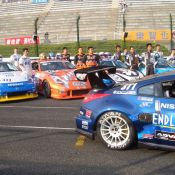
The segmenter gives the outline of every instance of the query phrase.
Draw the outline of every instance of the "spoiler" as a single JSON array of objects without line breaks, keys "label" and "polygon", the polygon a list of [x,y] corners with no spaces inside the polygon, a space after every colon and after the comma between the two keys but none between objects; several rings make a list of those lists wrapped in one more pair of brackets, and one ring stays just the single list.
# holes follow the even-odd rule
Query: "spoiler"
[{"label": "spoiler", "polygon": [[113,86],[115,83],[115,82],[108,74],[108,73],[113,74],[115,74],[116,70],[116,67],[112,66],[96,66],[98,67],[93,67],[81,69],[75,70],[74,73],[76,77],[79,81],[87,81],[87,79],[88,79],[90,83],[92,88],[95,89],[102,89],[104,88]]}]

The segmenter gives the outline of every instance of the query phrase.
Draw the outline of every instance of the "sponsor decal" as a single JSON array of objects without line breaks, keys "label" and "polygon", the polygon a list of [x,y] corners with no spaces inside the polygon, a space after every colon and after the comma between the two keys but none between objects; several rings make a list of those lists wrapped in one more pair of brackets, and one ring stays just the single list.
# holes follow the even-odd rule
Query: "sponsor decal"
[{"label": "sponsor decal", "polygon": [[153,98],[149,97],[144,97],[140,96],[139,95],[138,100],[143,101],[153,102]]},{"label": "sponsor decal", "polygon": [[73,86],[79,87],[78,86],[86,87],[86,82],[80,82],[76,81],[78,82],[73,82]]},{"label": "sponsor decal", "polygon": [[175,108],[175,104],[163,103],[162,103],[158,100],[156,100],[155,103],[155,110],[157,111],[161,111],[161,109],[167,109],[174,110]]},{"label": "sponsor decal", "polygon": [[153,139],[154,137],[154,135],[152,134],[144,134],[143,137],[145,139]]},{"label": "sponsor decal", "polygon": [[141,108],[148,107],[152,107],[150,106],[154,103],[153,102],[149,102],[145,101],[147,102],[143,102],[139,105]]},{"label": "sponsor decal", "polygon": [[160,131],[156,131],[156,135],[155,133],[156,138],[164,140],[175,141],[175,133],[172,133]]},{"label": "sponsor decal", "polygon": [[10,87],[19,86],[21,86],[23,85],[23,83],[11,83],[7,85]]},{"label": "sponsor decal", "polygon": [[170,116],[166,114],[153,113],[153,117],[152,121],[154,125],[164,126],[171,127],[175,127],[175,116],[171,115]]},{"label": "sponsor decal", "polygon": [[125,94],[132,95],[136,95],[136,91],[113,91],[113,94]]},{"label": "sponsor decal", "polygon": [[82,121],[82,128],[88,130],[88,126],[89,128],[88,123],[87,121]]}]

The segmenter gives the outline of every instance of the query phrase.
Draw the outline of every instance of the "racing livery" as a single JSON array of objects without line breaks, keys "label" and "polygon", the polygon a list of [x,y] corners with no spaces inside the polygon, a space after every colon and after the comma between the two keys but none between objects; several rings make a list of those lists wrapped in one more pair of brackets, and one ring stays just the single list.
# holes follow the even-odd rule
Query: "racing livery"
[{"label": "racing livery", "polygon": [[[170,148],[175,149],[175,71],[158,75],[149,76],[137,81],[129,82],[121,84],[115,84],[113,80],[106,74],[106,70],[112,69],[114,68],[98,68],[97,70],[87,69],[83,71],[81,70],[76,70],[75,75],[83,74],[84,76],[89,78],[91,84],[94,89],[84,98],[79,114],[76,119],[77,130],[81,133],[88,135],[95,139],[97,135],[106,146],[112,149],[121,150],[129,148],[136,145],[139,142],[152,146]],[[111,83],[107,85],[104,83],[107,78]]]},{"label": "racing livery", "polygon": [[130,70],[128,65],[119,60],[103,59],[105,60],[101,61],[100,65],[105,66],[114,66],[116,67],[116,71],[115,74],[111,74],[109,75],[114,81],[118,83],[121,82],[127,81],[131,81],[142,78],[145,76],[140,72],[136,70]]},{"label": "racing livery", "polygon": [[157,74],[158,74],[171,71],[175,70],[175,60],[173,59],[168,60],[163,58],[161,59],[160,59],[155,63],[154,68],[154,73]]},{"label": "racing livery", "polygon": [[27,73],[20,71],[11,63],[9,62],[1,61],[0,64],[0,102],[12,101],[17,100],[21,100],[25,99],[36,98],[38,95],[36,91],[36,86],[32,78],[28,77]]},{"label": "racing livery", "polygon": [[53,60],[45,60],[43,61],[33,61],[32,64],[33,69],[35,73],[35,76],[37,80],[38,84],[38,89],[39,93],[43,94],[46,98],[64,99],[77,98],[82,98],[88,93],[91,88],[91,87],[88,81],[84,82],[78,81],[74,74],[75,69],[74,65],[67,61]]},{"label": "racing livery", "polygon": [[[175,61],[174,59],[160,58],[159,60],[154,63],[154,74],[158,74],[168,72],[175,70]],[[147,70],[147,68],[143,62],[142,61],[139,65],[139,71],[143,73],[145,76],[147,71],[146,68]]]}]

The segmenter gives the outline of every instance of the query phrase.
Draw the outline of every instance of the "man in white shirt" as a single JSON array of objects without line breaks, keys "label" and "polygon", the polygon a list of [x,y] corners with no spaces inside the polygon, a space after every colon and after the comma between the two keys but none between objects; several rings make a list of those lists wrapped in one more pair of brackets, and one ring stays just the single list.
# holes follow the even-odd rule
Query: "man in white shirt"
[{"label": "man in white shirt", "polygon": [[29,53],[29,52],[28,48],[24,48],[23,50],[23,54],[19,60],[19,67],[22,71],[27,72],[28,75],[31,76],[32,76],[32,66],[31,61],[28,55]]},{"label": "man in white shirt", "polygon": [[156,50],[153,52],[155,61],[157,61],[161,58],[163,58],[163,51],[162,53],[160,44],[157,44],[156,46]]},{"label": "man in white shirt", "polygon": [[18,48],[15,48],[14,51],[14,55],[13,53],[10,57],[11,62],[17,67],[19,67],[19,60],[21,56],[21,55],[18,54]]}]

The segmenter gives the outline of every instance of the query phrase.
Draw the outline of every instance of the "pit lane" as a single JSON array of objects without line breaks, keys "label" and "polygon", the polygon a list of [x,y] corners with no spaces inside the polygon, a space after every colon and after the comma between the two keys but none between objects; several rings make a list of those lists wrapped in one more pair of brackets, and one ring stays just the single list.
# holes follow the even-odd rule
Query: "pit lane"
[{"label": "pit lane", "polygon": [[175,163],[175,153],[163,150],[148,149],[148,148],[141,146],[136,149],[118,152],[106,149],[98,140],[93,141],[75,132],[75,123],[74,119],[79,111],[81,100],[60,100],[47,99],[40,97],[39,99],[19,102],[5,103],[0,104],[0,153],[1,157],[0,162],[0,174],[19,175],[35,174],[38,175],[73,174],[77,175],[81,174],[137,174],[146,175],[151,173],[154,174],[174,174],[175,170],[174,161]]}]

